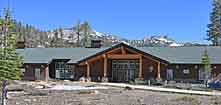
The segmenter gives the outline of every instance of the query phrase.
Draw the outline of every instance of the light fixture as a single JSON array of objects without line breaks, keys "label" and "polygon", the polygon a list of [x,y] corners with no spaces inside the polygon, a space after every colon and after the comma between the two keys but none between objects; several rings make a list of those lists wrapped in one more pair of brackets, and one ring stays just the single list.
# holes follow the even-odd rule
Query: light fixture
[{"label": "light fixture", "polygon": [[41,65],[41,68],[44,68],[44,65]]},{"label": "light fixture", "polygon": [[179,69],[179,65],[176,65],[176,69]]},{"label": "light fixture", "polygon": [[194,68],[197,69],[198,69],[198,65],[195,65]]},{"label": "light fixture", "polygon": [[218,67],[215,66],[212,68],[216,69]]},{"label": "light fixture", "polygon": [[29,65],[25,65],[26,68],[29,68]]},{"label": "light fixture", "polygon": [[153,66],[150,66],[149,69],[151,73],[153,70]]}]

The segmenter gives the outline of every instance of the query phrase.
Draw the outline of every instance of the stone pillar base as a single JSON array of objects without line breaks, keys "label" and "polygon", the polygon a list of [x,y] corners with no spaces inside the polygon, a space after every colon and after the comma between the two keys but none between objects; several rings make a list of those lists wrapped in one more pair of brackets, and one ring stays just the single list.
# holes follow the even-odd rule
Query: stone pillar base
[{"label": "stone pillar base", "polygon": [[104,82],[108,82],[108,78],[106,77],[102,77],[102,80],[100,81]]},{"label": "stone pillar base", "polygon": [[161,78],[157,78],[156,81],[158,82],[162,82],[162,79]]},{"label": "stone pillar base", "polygon": [[91,82],[91,77],[87,77],[86,80],[86,82]]},{"label": "stone pillar base", "polygon": [[139,80],[144,80],[144,78],[143,77],[139,77]]}]

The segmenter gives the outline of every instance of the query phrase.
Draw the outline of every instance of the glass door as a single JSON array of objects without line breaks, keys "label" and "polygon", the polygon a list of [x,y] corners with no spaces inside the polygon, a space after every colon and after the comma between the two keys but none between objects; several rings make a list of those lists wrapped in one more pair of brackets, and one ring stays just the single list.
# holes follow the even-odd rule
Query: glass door
[{"label": "glass door", "polygon": [[125,82],[134,81],[135,78],[138,78],[139,74],[139,61],[137,60],[112,60],[112,78],[114,81],[121,82]]}]

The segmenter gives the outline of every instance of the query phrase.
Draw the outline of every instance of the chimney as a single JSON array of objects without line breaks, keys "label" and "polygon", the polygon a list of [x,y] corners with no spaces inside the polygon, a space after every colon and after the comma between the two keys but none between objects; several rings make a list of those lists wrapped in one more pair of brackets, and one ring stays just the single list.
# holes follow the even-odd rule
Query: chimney
[{"label": "chimney", "polygon": [[91,40],[91,48],[100,48],[102,45],[102,40]]},{"label": "chimney", "polygon": [[25,42],[26,41],[18,41],[16,44],[16,49],[24,49],[26,47]]}]

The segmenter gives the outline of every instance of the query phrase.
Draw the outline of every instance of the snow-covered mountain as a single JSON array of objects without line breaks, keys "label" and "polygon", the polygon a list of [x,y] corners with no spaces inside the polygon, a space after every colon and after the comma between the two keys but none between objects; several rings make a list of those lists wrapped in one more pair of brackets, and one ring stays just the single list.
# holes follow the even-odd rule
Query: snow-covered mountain
[{"label": "snow-covered mountain", "polygon": [[[88,36],[92,39],[98,39],[103,41],[103,46],[110,46],[110,45],[123,42],[123,43],[134,46],[140,46],[138,47],[145,46],[182,46],[185,44],[178,43],[174,40],[165,35],[161,35],[146,37],[140,40],[130,40],[120,37],[119,36],[121,35],[106,34],[108,33],[99,32],[91,29],[90,36]],[[57,35],[58,38],[61,38],[67,42],[74,43],[76,43],[78,39],[78,36],[80,41],[84,41],[85,35],[84,37],[83,32],[80,32],[80,35],[78,35],[74,28],[64,28],[60,30],[62,30],[62,34],[56,34],[56,32],[57,31],[50,31],[48,34],[48,38],[52,39],[56,35]]]},{"label": "snow-covered mountain", "polygon": [[[168,37],[169,36],[162,35],[160,36],[151,36],[149,39],[151,44],[154,44],[162,46],[182,46],[185,44],[178,43],[174,40],[173,39]],[[145,41],[147,38],[144,38]]]},{"label": "snow-covered mountain", "polygon": [[[64,29],[60,29],[62,30],[62,34],[58,30],[58,34],[57,35],[55,30],[53,30],[49,32],[48,33],[48,37],[49,39],[53,39],[55,37],[61,38],[65,41],[72,43],[76,43],[78,39],[78,36],[80,41],[84,41],[85,36],[82,34],[84,34],[83,32],[79,32],[80,35],[77,34],[77,31],[74,30],[74,28],[62,28]],[[104,46],[108,46],[112,44],[124,42],[123,43],[129,44],[127,39],[122,38],[117,35],[109,34],[101,32],[95,31],[96,30],[91,30],[90,35],[89,34],[90,39],[98,40],[102,40]]]}]

